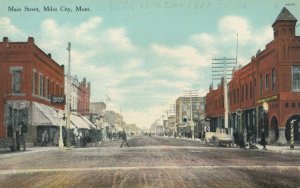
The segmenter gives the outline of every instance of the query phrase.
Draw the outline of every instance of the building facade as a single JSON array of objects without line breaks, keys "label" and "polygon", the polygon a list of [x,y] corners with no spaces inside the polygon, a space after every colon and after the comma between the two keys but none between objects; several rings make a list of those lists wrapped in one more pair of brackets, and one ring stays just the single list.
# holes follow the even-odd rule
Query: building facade
[{"label": "building facade", "polygon": [[61,122],[60,121],[59,112],[61,112],[64,108],[63,104],[51,104],[51,96],[64,96],[64,66],[59,64],[52,59],[51,54],[47,54],[38,47],[34,42],[34,38],[30,37],[26,42],[10,42],[6,36],[0,44],[0,71],[2,80],[0,83],[1,92],[0,93],[0,138],[15,138],[26,135],[26,142],[37,143],[40,138],[38,137],[39,127],[48,125],[51,126],[59,126]]},{"label": "building facade", "polygon": [[[247,65],[237,70],[233,71],[233,77],[229,84],[229,90],[230,112],[229,125],[233,130],[240,131],[245,129],[259,138],[262,132],[266,134],[270,142],[285,143],[290,140],[291,121],[295,119],[294,128],[295,140],[300,140],[300,37],[295,35],[295,30],[297,19],[284,7],[271,27],[273,27],[274,37],[272,41],[268,43],[263,51],[259,50]],[[211,127],[214,128],[224,126],[224,93],[222,84],[216,91],[211,88],[206,98],[206,115],[211,118]]]},{"label": "building facade", "polygon": [[90,82],[88,82],[87,83],[86,78],[82,78],[84,79],[79,83],[78,94],[77,112],[82,115],[87,115],[89,113],[90,97],[91,86]]},{"label": "building facade", "polygon": [[[176,101],[176,122],[177,134],[187,137],[192,137],[192,133],[197,125],[199,121],[200,108],[200,97],[179,97]],[[190,120],[194,122],[194,126],[193,127],[189,124]]]}]

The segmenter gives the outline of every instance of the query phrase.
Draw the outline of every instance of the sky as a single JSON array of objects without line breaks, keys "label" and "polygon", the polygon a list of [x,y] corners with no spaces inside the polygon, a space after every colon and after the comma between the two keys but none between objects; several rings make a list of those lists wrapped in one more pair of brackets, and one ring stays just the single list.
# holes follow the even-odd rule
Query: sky
[{"label": "sky", "polygon": [[[300,0],[250,0],[152,0],[29,0],[25,1],[13,0],[1,0],[0,13],[0,36],[9,38],[11,42],[24,41],[30,36],[35,38],[35,42],[44,52],[52,54],[52,58],[58,63],[67,66],[68,58],[67,44],[71,41],[71,74],[76,75],[81,81],[85,76],[91,83],[91,102],[104,101],[107,105],[107,110],[121,111],[126,123],[135,123],[139,128],[149,127],[157,119],[162,117],[179,96],[183,96],[184,91],[191,90],[198,90],[199,96],[205,96],[212,81],[212,58],[238,58],[238,64],[246,65],[259,49],[263,50],[266,44],[273,40],[272,25],[284,6],[299,20],[300,16]],[[44,7],[52,7],[58,11],[44,11]],[[81,7],[90,11],[76,11],[76,7]],[[26,11],[27,8],[33,9],[38,7],[39,11]],[[9,11],[9,7],[16,9],[21,9],[21,11]],[[300,27],[296,27],[296,35],[299,35]]]}]

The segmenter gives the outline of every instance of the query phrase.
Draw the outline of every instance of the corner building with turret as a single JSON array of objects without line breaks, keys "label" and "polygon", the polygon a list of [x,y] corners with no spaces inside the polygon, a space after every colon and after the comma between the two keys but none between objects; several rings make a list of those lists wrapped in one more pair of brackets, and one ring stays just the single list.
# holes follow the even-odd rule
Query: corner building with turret
[{"label": "corner building with turret", "polygon": [[[256,55],[252,57],[250,62],[242,68],[233,71],[232,79],[228,84],[228,88],[229,108],[230,112],[229,117],[229,130],[241,132],[245,129],[259,139],[262,132],[265,132],[267,138],[270,143],[275,143],[286,144],[291,139],[291,121],[294,120],[294,137],[295,141],[300,141],[300,37],[295,34],[297,19],[284,7],[273,24],[274,39],[268,43],[263,51],[258,51]],[[210,88],[209,92],[206,97],[206,116],[211,119],[210,125],[212,130],[219,128],[224,128],[224,94],[223,85],[223,80],[217,89]],[[241,115],[236,114],[237,110],[242,112]]]}]

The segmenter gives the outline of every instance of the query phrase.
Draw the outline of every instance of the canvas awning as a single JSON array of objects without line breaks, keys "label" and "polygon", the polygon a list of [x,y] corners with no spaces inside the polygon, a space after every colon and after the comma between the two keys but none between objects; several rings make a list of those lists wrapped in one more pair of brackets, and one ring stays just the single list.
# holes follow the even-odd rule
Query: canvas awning
[{"label": "canvas awning", "polygon": [[32,107],[31,124],[37,126],[65,126],[65,121],[61,118],[63,118],[63,111],[37,102],[32,102]]},{"label": "canvas awning", "polygon": [[80,129],[90,129],[90,127],[88,123],[84,120],[83,119],[81,116],[73,114],[71,114],[70,119],[71,119],[71,123],[75,126]]},{"label": "canvas awning", "polygon": [[97,128],[96,125],[93,124],[87,117],[83,116],[82,115],[82,119],[88,124],[90,128],[95,129]]},{"label": "canvas awning", "polygon": [[186,124],[178,124],[177,127],[182,128],[188,127],[190,125]]}]

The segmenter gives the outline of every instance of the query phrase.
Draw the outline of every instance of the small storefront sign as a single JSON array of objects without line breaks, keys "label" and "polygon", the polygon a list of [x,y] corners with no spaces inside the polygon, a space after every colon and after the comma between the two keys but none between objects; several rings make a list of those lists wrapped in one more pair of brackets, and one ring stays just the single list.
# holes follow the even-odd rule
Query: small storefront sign
[{"label": "small storefront sign", "polygon": [[65,97],[66,99],[65,95],[57,95],[55,96],[51,96],[51,104],[65,105]]}]

